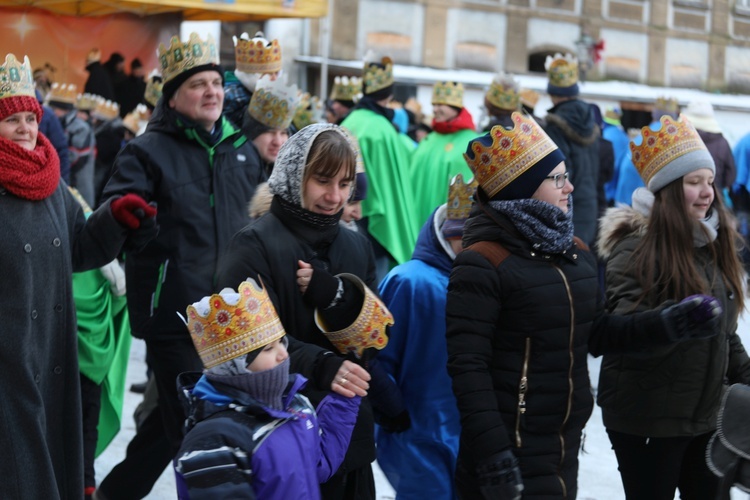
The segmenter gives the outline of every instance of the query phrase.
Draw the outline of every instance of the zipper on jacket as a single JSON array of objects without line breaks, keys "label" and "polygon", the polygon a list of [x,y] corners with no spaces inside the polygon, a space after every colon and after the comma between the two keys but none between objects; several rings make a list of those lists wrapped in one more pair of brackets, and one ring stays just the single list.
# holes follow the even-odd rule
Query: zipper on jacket
[{"label": "zipper on jacket", "polygon": [[520,431],[520,422],[523,415],[526,411],[526,401],[525,399],[528,388],[528,367],[530,358],[531,338],[527,337],[525,341],[525,351],[518,391],[518,399],[516,425],[515,429],[516,447],[519,448],[522,446],[522,441]]},{"label": "zipper on jacket", "polygon": [[[572,376],[574,361],[573,345],[575,329],[575,316],[574,303],[571,288],[566,276],[559,266],[553,264],[552,266],[560,275],[563,281],[569,301],[570,315],[569,340],[569,357],[570,361],[568,371],[568,396],[565,415],[559,433],[559,437],[561,449],[560,462],[561,467],[564,462],[566,453],[565,448],[565,438],[563,434],[563,429],[566,425],[569,419],[572,408],[573,388],[573,380]],[[558,475],[563,491],[564,497],[567,497],[567,489],[564,481],[562,477]]]},{"label": "zipper on jacket", "polygon": [[155,289],[152,298],[151,310],[151,314],[153,317],[154,310],[158,309],[162,286],[166,279],[166,272],[169,261],[169,258],[165,262],[160,265],[158,273],[158,278]]}]

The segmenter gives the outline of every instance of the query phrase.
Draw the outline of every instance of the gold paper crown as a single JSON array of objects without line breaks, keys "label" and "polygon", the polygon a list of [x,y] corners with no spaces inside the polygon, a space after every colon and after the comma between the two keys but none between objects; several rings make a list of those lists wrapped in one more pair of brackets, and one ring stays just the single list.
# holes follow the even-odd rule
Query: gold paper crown
[{"label": "gold paper crown", "polygon": [[165,47],[163,43],[159,45],[157,53],[161,66],[164,83],[168,82],[183,72],[198,66],[210,64],[219,65],[219,58],[217,48],[212,36],[209,34],[205,43],[196,32],[191,33],[187,42],[181,42],[177,36],[172,36],[169,48]]},{"label": "gold paper crown", "polygon": [[682,115],[678,121],[667,115],[660,117],[660,126],[657,130],[653,130],[650,125],[642,128],[640,134],[630,144],[632,159],[634,165],[647,187],[655,174],[675,159],[688,153],[700,150],[708,150],[693,125]]},{"label": "gold paper crown", "polygon": [[282,52],[278,40],[275,39],[271,41],[266,40],[263,32],[257,32],[252,41],[245,32],[239,39],[234,36],[236,69],[243,72],[248,73],[264,74],[277,73],[282,70]]},{"label": "gold paper crown", "polygon": [[521,96],[518,84],[511,74],[501,73],[495,76],[485,96],[488,102],[493,106],[502,110],[513,111],[519,109]]},{"label": "gold paper crown", "polygon": [[393,61],[388,57],[383,57],[379,63],[385,67],[379,67],[376,62],[369,61],[369,57],[366,57],[363,79],[363,89],[365,94],[370,94],[388,87],[394,84],[393,69]]},{"label": "gold paper crown", "polygon": [[451,180],[449,188],[447,206],[447,219],[454,220],[464,220],[468,218],[470,213],[476,190],[478,183],[474,178],[468,184],[463,180],[463,175],[459,173]]},{"label": "gold paper crown", "polygon": [[263,75],[258,82],[249,104],[248,111],[251,117],[263,125],[273,129],[283,129],[288,128],[292,121],[299,101],[299,91],[296,85],[287,86],[283,77],[273,80],[267,75]]},{"label": "gold paper crown", "polygon": [[92,112],[93,115],[100,119],[104,121],[108,121],[113,120],[119,116],[119,104],[115,102],[99,97],[96,102],[96,106]]},{"label": "gold paper crown", "polygon": [[394,324],[393,316],[381,300],[356,276],[352,274],[344,273],[336,277],[351,281],[364,295],[362,307],[358,316],[354,322],[346,328],[335,332],[328,332],[317,308],[314,315],[316,324],[338,351],[343,354],[354,353],[357,357],[361,357],[364,350],[371,347],[382,349],[387,345],[388,339],[386,332],[386,327]]},{"label": "gold paper crown", "polygon": [[144,101],[153,107],[156,107],[158,100],[162,96],[163,86],[163,80],[161,75],[156,70],[152,70],[151,74],[147,77],[147,82],[144,94]]},{"label": "gold paper crown", "polygon": [[432,104],[436,105],[440,104],[463,108],[463,104],[464,88],[462,83],[458,82],[438,82],[433,85]]},{"label": "gold paper crown", "polygon": [[76,109],[83,111],[91,111],[95,109],[97,105],[97,100],[102,98],[94,94],[88,93],[84,93],[82,94],[78,94],[75,105]]},{"label": "gold paper crown", "polygon": [[232,289],[226,289],[220,294],[212,295],[205,300],[187,307],[187,319],[186,323],[196,349],[205,367],[210,368],[258,349],[284,336],[285,332],[266,290],[252,279],[248,279],[239,285],[237,303],[227,302],[224,292],[234,293]]},{"label": "gold paper crown", "polygon": [[465,153],[464,158],[484,191],[491,198],[543,158],[558,148],[534,119],[517,112],[513,112],[511,118],[514,123],[513,129],[508,130],[501,126],[494,126],[489,134],[493,142],[488,146],[483,145],[480,140],[475,140],[470,143],[470,147],[474,154],[473,160]]},{"label": "gold paper crown", "polygon": [[123,126],[129,130],[132,134],[136,135],[141,128],[144,122],[147,122],[149,118],[148,108],[143,104],[138,104],[135,109],[126,115],[123,119]]},{"label": "gold paper crown", "polygon": [[351,101],[356,102],[362,96],[362,79],[357,77],[352,77],[342,76],[344,77],[335,76],[334,82],[330,96],[330,100]]},{"label": "gold paper crown", "polygon": [[56,82],[51,85],[50,90],[46,98],[48,102],[52,102],[52,101],[71,104],[75,105],[77,100],[78,93],[76,84],[60,84]]},{"label": "gold paper crown", "polygon": [[548,74],[549,83],[554,86],[564,88],[574,86],[578,81],[578,63],[576,58],[568,53],[564,55],[557,53],[553,56],[547,56],[545,63],[545,69]]},{"label": "gold paper crown", "polygon": [[664,112],[671,113],[679,113],[679,106],[678,102],[675,98],[667,97],[658,97],[654,103],[654,109]]},{"label": "gold paper crown", "polygon": [[0,66],[0,98],[20,96],[26,96],[35,97],[34,82],[30,62],[27,56],[24,56],[23,63],[19,63],[14,54],[10,53],[6,55],[4,64]]},{"label": "gold paper crown", "polygon": [[295,127],[299,130],[313,123],[320,123],[324,122],[324,109],[323,104],[317,96],[312,96],[308,93],[304,93],[301,97],[292,121]]},{"label": "gold paper crown", "polygon": [[535,107],[539,99],[539,93],[531,89],[521,89],[520,94],[520,100],[522,104],[532,109]]}]

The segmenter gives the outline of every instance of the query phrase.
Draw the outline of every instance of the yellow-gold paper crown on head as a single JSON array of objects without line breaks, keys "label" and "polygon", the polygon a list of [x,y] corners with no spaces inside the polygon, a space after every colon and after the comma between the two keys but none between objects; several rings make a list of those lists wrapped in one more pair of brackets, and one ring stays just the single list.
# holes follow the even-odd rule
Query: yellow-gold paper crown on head
[{"label": "yellow-gold paper crown on head", "polygon": [[348,101],[357,102],[362,94],[362,79],[357,77],[335,76],[333,85],[330,96],[330,100]]},{"label": "yellow-gold paper crown on head", "polygon": [[640,134],[630,142],[633,163],[647,187],[652,192],[658,191],[673,181],[678,179],[687,174],[701,168],[708,168],[715,172],[715,164],[703,141],[692,124],[682,115],[676,120],[667,115],[663,115],[658,122],[642,128]]},{"label": "yellow-gold paper crown on head", "polygon": [[576,58],[568,53],[564,55],[557,53],[553,56],[547,56],[545,63],[545,67],[548,77],[548,86],[547,90],[549,94],[554,95],[573,96],[578,94],[578,62]]},{"label": "yellow-gold paper crown on head", "polygon": [[50,90],[45,99],[49,102],[65,103],[66,104],[75,105],[77,101],[78,91],[76,84],[62,84],[55,82],[51,86]]},{"label": "yellow-gold paper crown on head", "polygon": [[173,36],[170,41],[170,46],[166,47],[163,43],[158,46],[157,55],[159,60],[164,84],[172,80],[181,73],[203,65],[219,65],[219,55],[213,38],[210,34],[204,42],[197,33],[192,32],[187,42],[181,42],[178,36]]},{"label": "yellow-gold paper crown on head", "polygon": [[91,111],[95,109],[97,105],[97,100],[102,98],[99,96],[94,94],[88,93],[84,93],[82,94],[78,94],[75,106],[77,110],[84,111]]},{"label": "yellow-gold paper crown on head", "polygon": [[252,118],[266,127],[274,129],[284,129],[290,126],[300,100],[299,91],[296,85],[287,85],[284,76],[273,81],[269,75],[263,75],[258,81],[248,107],[248,112]]},{"label": "yellow-gold paper crown on head", "polygon": [[91,114],[102,121],[111,121],[118,117],[120,111],[118,103],[99,97],[96,101],[96,105]]},{"label": "yellow-gold paper crown on head", "polygon": [[393,69],[393,61],[388,56],[384,57],[379,61],[376,60],[372,51],[369,51],[365,57],[365,61],[363,75],[363,91],[365,95],[369,95],[381,90],[388,88],[394,84]]},{"label": "yellow-gold paper crown on head", "polygon": [[326,337],[340,353],[345,354],[354,353],[357,357],[361,357],[364,350],[368,348],[382,349],[387,345],[388,339],[386,332],[387,326],[392,326],[394,322],[393,316],[383,302],[356,276],[352,274],[345,273],[335,276],[350,281],[358,288],[363,295],[363,302],[359,314],[353,323],[344,329],[336,331],[329,331],[317,307],[314,314],[316,324]]},{"label": "yellow-gold paper crown on head", "polygon": [[468,218],[470,213],[478,183],[473,177],[469,183],[465,182],[462,174],[457,174],[451,181],[449,186],[447,212],[447,218],[453,220],[463,220]]},{"label": "yellow-gold paper crown on head", "polygon": [[308,93],[304,93],[301,97],[296,109],[292,122],[297,129],[299,130],[313,123],[320,123],[324,122],[325,111],[322,101],[316,96],[312,96]]},{"label": "yellow-gold paper crown on head", "polygon": [[656,99],[653,106],[653,112],[659,117],[662,115],[667,114],[674,118],[677,118],[679,113],[679,104],[676,98],[669,97],[665,97],[661,96]]},{"label": "yellow-gold paper crown on head", "polygon": [[251,40],[247,33],[243,33],[239,38],[234,37],[236,70],[246,73],[266,74],[277,73],[282,70],[282,51],[279,43],[277,39],[270,41],[266,39],[264,33],[259,31]]},{"label": "yellow-gold paper crown on head", "polygon": [[449,82],[438,82],[434,84],[431,104],[436,105],[442,104],[459,108],[463,108],[464,87],[462,83],[458,82]]},{"label": "yellow-gold paper crown on head", "polygon": [[149,105],[155,108],[159,99],[161,98],[163,90],[163,80],[161,74],[156,70],[152,70],[152,71],[147,78],[146,86],[143,99]]},{"label": "yellow-gold paper crown on head", "polygon": [[539,93],[531,89],[524,88],[520,90],[520,101],[522,105],[526,106],[532,110],[536,107],[536,105],[539,100]]},{"label": "yellow-gold paper crown on head", "polygon": [[486,101],[497,109],[508,111],[514,111],[520,109],[520,100],[521,96],[518,82],[514,79],[512,75],[501,72],[494,77],[485,95]]},{"label": "yellow-gold paper crown on head", "polygon": [[137,135],[141,129],[149,119],[149,111],[145,104],[138,104],[135,109],[126,115],[123,119],[123,126],[134,135]]},{"label": "yellow-gold paper crown on head", "polygon": [[19,62],[16,58],[14,54],[10,53],[6,55],[4,63],[0,67],[0,99],[9,97],[22,96],[35,97],[34,82],[30,61],[28,57],[24,56],[23,62]]},{"label": "yellow-gold paper crown on head", "polygon": [[187,326],[196,349],[204,365],[208,369],[258,349],[284,336],[285,332],[271,300],[262,284],[258,285],[254,280],[249,278],[240,284],[237,291],[227,288],[216,294],[204,298],[200,301],[187,307]]},{"label": "yellow-gold paper crown on head", "polygon": [[554,169],[565,158],[556,145],[532,117],[514,111],[511,116],[514,125],[511,130],[501,126],[494,126],[489,133],[471,141],[464,157],[481,188],[489,197],[503,200],[530,198],[550,171]]}]

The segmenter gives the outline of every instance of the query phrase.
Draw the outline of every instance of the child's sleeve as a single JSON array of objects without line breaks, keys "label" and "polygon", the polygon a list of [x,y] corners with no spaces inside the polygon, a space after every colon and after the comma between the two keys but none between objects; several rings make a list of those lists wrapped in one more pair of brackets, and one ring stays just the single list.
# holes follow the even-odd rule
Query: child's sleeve
[{"label": "child's sleeve", "polygon": [[321,434],[320,445],[320,455],[317,468],[318,479],[320,483],[326,482],[336,473],[344,459],[350,442],[351,436],[357,417],[361,400],[359,396],[347,398],[332,392],[322,400],[317,408],[318,421]]},{"label": "child's sleeve", "polygon": [[177,459],[175,466],[176,486],[179,500],[187,499],[194,500],[211,500],[219,498],[230,498],[240,500],[257,500],[251,484],[252,478],[252,472],[250,464],[250,454],[236,448],[222,446],[214,449],[203,449],[192,451],[180,450],[184,452]]}]

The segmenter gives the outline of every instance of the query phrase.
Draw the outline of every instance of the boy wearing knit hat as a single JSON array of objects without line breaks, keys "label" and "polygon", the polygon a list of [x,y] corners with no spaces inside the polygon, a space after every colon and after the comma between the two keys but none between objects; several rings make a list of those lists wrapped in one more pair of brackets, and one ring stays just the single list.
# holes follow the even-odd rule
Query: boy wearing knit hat
[{"label": "boy wearing knit hat", "polygon": [[249,277],[236,291],[227,288],[188,307],[186,324],[205,368],[202,375],[195,373],[182,374],[180,378],[188,411],[186,436],[176,457],[177,487],[180,498],[187,497],[288,499],[293,497],[320,498],[320,483],[330,478],[338,469],[344,458],[359,409],[360,397],[347,398],[334,394],[326,396],[316,410],[300,392],[307,380],[299,374],[290,374],[285,332],[266,290]]}]

